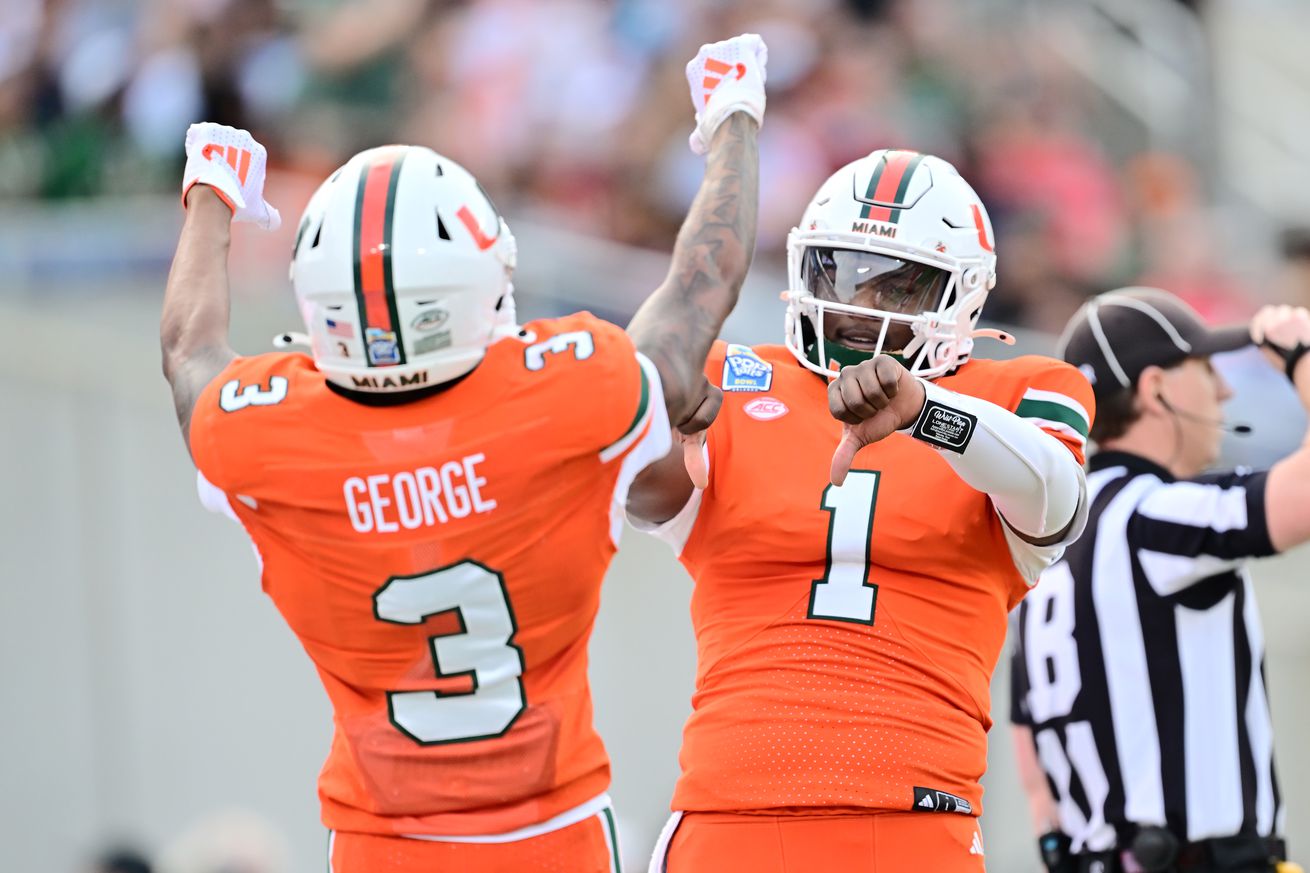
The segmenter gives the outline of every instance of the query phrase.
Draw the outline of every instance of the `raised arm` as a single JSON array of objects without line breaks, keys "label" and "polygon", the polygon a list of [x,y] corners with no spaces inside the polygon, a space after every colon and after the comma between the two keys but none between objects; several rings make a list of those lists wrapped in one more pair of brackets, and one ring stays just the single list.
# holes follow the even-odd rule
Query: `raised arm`
[{"label": "raised arm", "polygon": [[186,144],[188,159],[184,173],[183,196],[186,216],[166,287],[160,330],[164,374],[171,385],[179,424],[189,450],[189,424],[196,400],[205,388],[236,355],[227,342],[230,306],[227,261],[230,243],[230,226],[233,221],[250,221],[266,229],[275,229],[281,221],[277,211],[262,200],[266,156],[263,148],[247,132],[212,124],[198,124],[188,130]]},{"label": "raised arm", "polygon": [[[1275,550],[1281,552],[1310,540],[1310,430],[1298,449],[1274,465],[1269,473],[1265,497],[1265,507],[1270,542]],[[1303,307],[1267,307],[1257,314],[1252,325],[1252,337],[1262,345],[1268,356],[1286,371],[1295,388],[1302,406],[1310,415],[1310,352],[1310,313]]]},{"label": "raised arm", "polygon": [[751,261],[755,242],[758,196],[758,131],[765,109],[764,81],[768,50],[758,35],[746,34],[704,46],[686,68],[697,124],[689,142],[694,152],[707,155],[706,175],[677,237],[668,276],[638,311],[627,328],[635,343],[659,368],[671,424],[686,434],[707,428],[722,399],[702,375],[708,351],[736,302]]},{"label": "raised arm", "polygon": [[723,396],[704,376],[705,358],[737,300],[753,255],[758,207],[758,131],[765,107],[764,83],[768,49],[757,35],[746,34],[723,42],[705,45],[686,68],[698,125],[689,140],[694,152],[708,155],[705,177],[679,233],[667,278],[635,314],[627,329],[638,349],[654,362],[660,373],[669,420],[680,435],[681,448],[639,474],[629,492],[628,511],[638,519],[661,523],[676,514],[696,488],[707,486],[708,472],[702,459],[703,432],[714,421]]},{"label": "raised arm", "polygon": [[688,429],[702,403],[711,402],[717,411],[717,395],[707,402],[708,381],[704,377],[705,360],[714,341],[735,305],[751,261],[755,240],[758,192],[758,123],[745,112],[732,112],[711,137],[704,180],[677,237],[669,273],[658,289],[644,303],[626,328],[639,349],[659,367],[671,424],[687,433],[702,429],[708,422]]},{"label": "raised arm", "polygon": [[232,212],[210,187],[197,185],[186,194],[187,213],[166,287],[160,332],[164,375],[171,385],[176,412],[184,440],[189,445],[189,423],[196,400],[207,384],[220,373],[236,355],[227,342],[230,310],[227,263]]}]

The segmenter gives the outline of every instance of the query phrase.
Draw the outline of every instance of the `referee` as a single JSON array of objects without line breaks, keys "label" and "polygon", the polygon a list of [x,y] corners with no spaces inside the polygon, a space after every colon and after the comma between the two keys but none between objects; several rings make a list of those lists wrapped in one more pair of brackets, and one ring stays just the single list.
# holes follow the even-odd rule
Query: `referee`
[{"label": "referee", "polygon": [[1222,432],[1250,430],[1225,423],[1220,406],[1232,393],[1210,363],[1209,355],[1258,342],[1272,363],[1289,373],[1303,406],[1310,410],[1310,313],[1300,307],[1265,307],[1248,327],[1211,332],[1188,306],[1164,291],[1131,287],[1095,297],[1075,315],[1061,339],[1062,355],[1092,381],[1097,400],[1089,478],[1090,518],[1086,534],[1046,573],[1018,610],[1011,708],[1022,774],[1048,869],[1062,873],[1267,873],[1300,869],[1285,863],[1282,804],[1274,771],[1271,723],[1266,695],[1262,633],[1245,559],[1273,554],[1310,539],[1310,440],[1268,471],[1236,470],[1200,476],[1217,459]]}]

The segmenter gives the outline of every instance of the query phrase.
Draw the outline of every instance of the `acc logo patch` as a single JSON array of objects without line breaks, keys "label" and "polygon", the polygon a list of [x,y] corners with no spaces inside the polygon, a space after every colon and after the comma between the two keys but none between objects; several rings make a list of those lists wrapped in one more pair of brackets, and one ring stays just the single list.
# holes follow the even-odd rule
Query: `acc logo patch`
[{"label": "acc logo patch", "polygon": [[767,391],[771,387],[772,375],[772,365],[764,361],[748,346],[736,344],[728,344],[721,382],[721,389],[726,392],[746,392]]},{"label": "acc logo patch", "polygon": [[752,418],[761,421],[770,421],[781,417],[789,412],[789,408],[781,401],[771,397],[762,397],[751,401],[744,406],[743,411]]}]

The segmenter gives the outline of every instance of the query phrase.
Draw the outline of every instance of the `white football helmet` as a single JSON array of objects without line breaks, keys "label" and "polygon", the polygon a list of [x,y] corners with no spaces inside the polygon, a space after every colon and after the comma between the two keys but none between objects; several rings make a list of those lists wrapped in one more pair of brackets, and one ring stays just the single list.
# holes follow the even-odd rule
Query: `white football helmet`
[{"label": "white football helmet", "polygon": [[476,179],[460,165],[426,148],[413,146],[387,146],[358,153],[328,178],[311,198],[298,225],[291,275],[316,365],[329,381],[357,392],[388,393],[434,386],[469,373],[482,359],[488,346],[497,339],[517,332],[511,282],[516,259],[515,239]]},{"label": "white football helmet", "polygon": [[[995,331],[978,331],[975,327],[988,292],[995,284],[995,257],[991,224],[979,197],[951,164],[939,158],[905,150],[879,150],[840,169],[821,186],[788,238],[789,289],[786,293],[786,346],[804,367],[833,378],[837,369],[885,352],[897,354],[912,373],[928,378],[940,377],[968,359],[976,336],[1007,337]],[[857,342],[849,346],[825,334],[825,313],[833,314]]]}]

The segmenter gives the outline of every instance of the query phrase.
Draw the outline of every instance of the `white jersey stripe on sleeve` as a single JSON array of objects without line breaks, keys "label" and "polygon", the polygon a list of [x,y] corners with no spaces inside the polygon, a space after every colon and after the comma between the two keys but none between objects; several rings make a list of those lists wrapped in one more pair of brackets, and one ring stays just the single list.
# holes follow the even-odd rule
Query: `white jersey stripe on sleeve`
[{"label": "white jersey stripe on sleeve", "polygon": [[639,351],[636,356],[643,375],[643,386],[648,395],[644,420],[629,435],[601,453],[601,461],[608,462],[629,446],[633,446],[622,461],[610,507],[610,533],[613,543],[617,546],[621,537],[629,489],[637,474],[651,464],[667,455],[672,446],[672,436],[660,377],[657,367]]},{"label": "white jersey stripe on sleeve", "polygon": [[636,352],[640,374],[640,392],[638,409],[634,420],[625,434],[600,452],[600,458],[603,463],[607,463],[620,455],[644,433],[650,420],[659,410],[663,410],[665,421],[667,416],[658,370],[641,353]]},{"label": "white jersey stripe on sleeve", "polygon": [[1027,388],[1024,394],[1022,400],[1053,403],[1065,407],[1078,415],[1086,426],[1090,428],[1091,417],[1086,409],[1082,404],[1065,394],[1052,391],[1034,388]]},{"label": "white jersey stripe on sleeve", "polygon": [[1081,449],[1085,449],[1087,441],[1086,437],[1075,429],[1064,423],[1035,417],[1025,419],[1041,428],[1057,433],[1077,443]]}]

